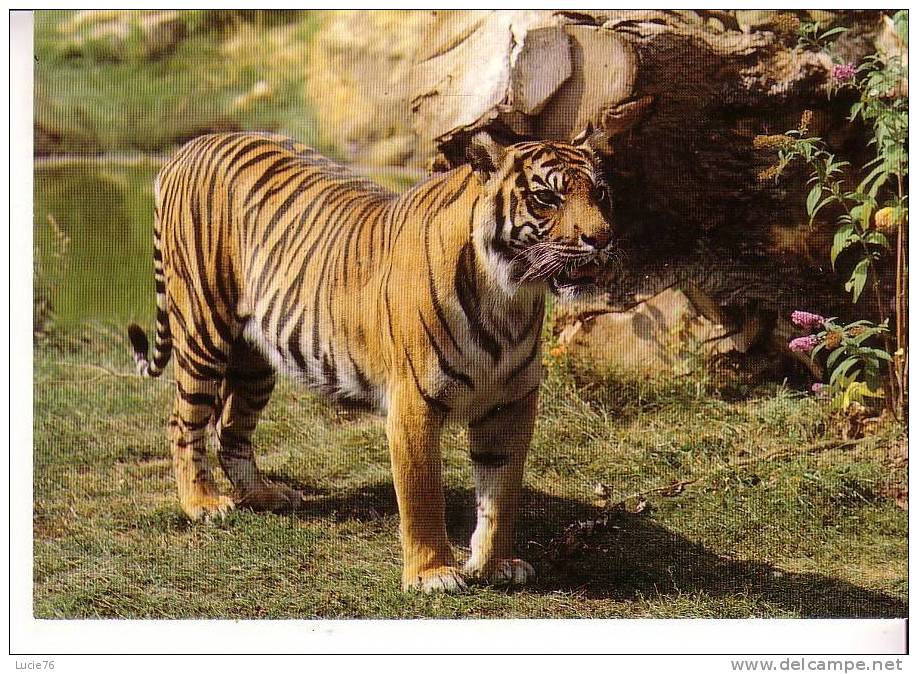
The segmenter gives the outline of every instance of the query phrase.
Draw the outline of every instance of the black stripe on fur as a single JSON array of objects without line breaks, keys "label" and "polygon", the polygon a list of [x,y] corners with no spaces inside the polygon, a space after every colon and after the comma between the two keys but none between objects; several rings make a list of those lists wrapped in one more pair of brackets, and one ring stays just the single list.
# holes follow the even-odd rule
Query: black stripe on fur
[{"label": "black stripe on fur", "polygon": [[145,331],[138,325],[133,323],[128,326],[128,333],[129,337],[135,357],[139,357],[146,361],[148,360],[149,345],[149,341]]}]

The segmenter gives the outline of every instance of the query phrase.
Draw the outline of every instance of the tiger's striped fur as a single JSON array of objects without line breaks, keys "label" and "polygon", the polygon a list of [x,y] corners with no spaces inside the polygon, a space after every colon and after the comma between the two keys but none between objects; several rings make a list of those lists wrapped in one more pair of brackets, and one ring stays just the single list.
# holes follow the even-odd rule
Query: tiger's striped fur
[{"label": "tiger's striped fur", "polygon": [[[503,149],[483,134],[472,140],[469,165],[433,177],[403,194],[394,194],[294,141],[267,134],[234,133],[200,137],[184,146],[159,173],[155,188],[154,270],[157,314],[153,361],[147,360],[148,340],[138,325],[128,329],[140,374],[159,377],[171,355],[175,358],[176,395],[169,426],[180,504],[191,518],[209,518],[238,505],[271,510],[296,507],[302,497],[292,489],[266,480],[255,465],[251,439],[259,414],[269,400],[278,370],[334,397],[363,403],[384,413],[400,514],[404,557],[403,586],[451,591],[465,586],[446,538],[438,440],[445,422],[468,423],[478,499],[478,522],[465,575],[492,582],[525,582],[533,568],[512,556],[513,520],[536,409],[540,372],[540,339],[546,287],[564,297],[590,291],[612,246],[608,202],[590,146],[526,142]],[[218,492],[207,464],[204,433],[214,420],[220,464],[235,489],[232,498]]]}]

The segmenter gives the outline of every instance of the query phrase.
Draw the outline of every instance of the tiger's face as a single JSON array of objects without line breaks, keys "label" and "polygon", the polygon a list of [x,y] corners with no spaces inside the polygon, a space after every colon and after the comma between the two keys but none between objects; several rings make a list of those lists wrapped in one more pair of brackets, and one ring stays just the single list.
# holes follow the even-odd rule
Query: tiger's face
[{"label": "tiger's face", "polygon": [[470,146],[470,158],[492,206],[490,222],[482,228],[481,238],[497,261],[497,276],[505,286],[546,285],[552,293],[563,299],[576,299],[596,292],[616,254],[610,195],[590,142],[575,144],[536,142],[521,143],[502,148],[484,134],[478,134]]}]

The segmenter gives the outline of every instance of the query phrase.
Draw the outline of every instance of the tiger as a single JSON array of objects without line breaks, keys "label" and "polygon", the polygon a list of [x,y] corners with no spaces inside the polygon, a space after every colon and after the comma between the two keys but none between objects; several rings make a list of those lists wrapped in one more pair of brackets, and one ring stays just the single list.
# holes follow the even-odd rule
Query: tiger
[{"label": "tiger", "polygon": [[[185,144],[162,168],[154,183],[155,338],[151,360],[147,335],[136,323],[127,327],[137,371],[142,377],[159,377],[172,357],[176,393],[167,427],[180,506],[191,520],[215,520],[236,507],[278,512],[303,506],[304,494],[264,476],[255,463],[252,434],[274,388],[278,372],[339,401],[363,404],[383,415],[399,515],[403,590],[446,592],[466,591],[468,584],[521,585],[536,577],[532,564],[513,556],[514,528],[525,462],[533,432],[542,375],[541,338],[547,294],[566,301],[596,292],[615,246],[610,193],[601,168],[601,131],[566,142],[527,141],[506,145],[479,131],[468,142],[467,163],[427,179],[401,194],[392,192],[301,143],[275,134],[245,132],[204,135]],[[476,520],[468,559],[460,568],[447,538],[439,440],[445,424],[467,424],[476,499]],[[233,488],[222,494],[207,463],[206,434],[215,434],[218,462]]]}]

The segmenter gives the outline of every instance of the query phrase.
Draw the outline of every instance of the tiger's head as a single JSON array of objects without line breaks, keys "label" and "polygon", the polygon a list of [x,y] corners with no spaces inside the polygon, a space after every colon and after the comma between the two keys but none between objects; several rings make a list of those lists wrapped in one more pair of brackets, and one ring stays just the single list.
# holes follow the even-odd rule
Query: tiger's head
[{"label": "tiger's head", "polygon": [[498,281],[510,294],[522,287],[545,286],[561,299],[569,300],[595,293],[616,252],[609,190],[602,176],[595,149],[605,138],[589,130],[569,144],[554,142],[525,142],[503,147],[483,132],[472,137],[468,151],[470,163],[482,186],[487,206],[478,221],[476,244],[483,248]]}]

